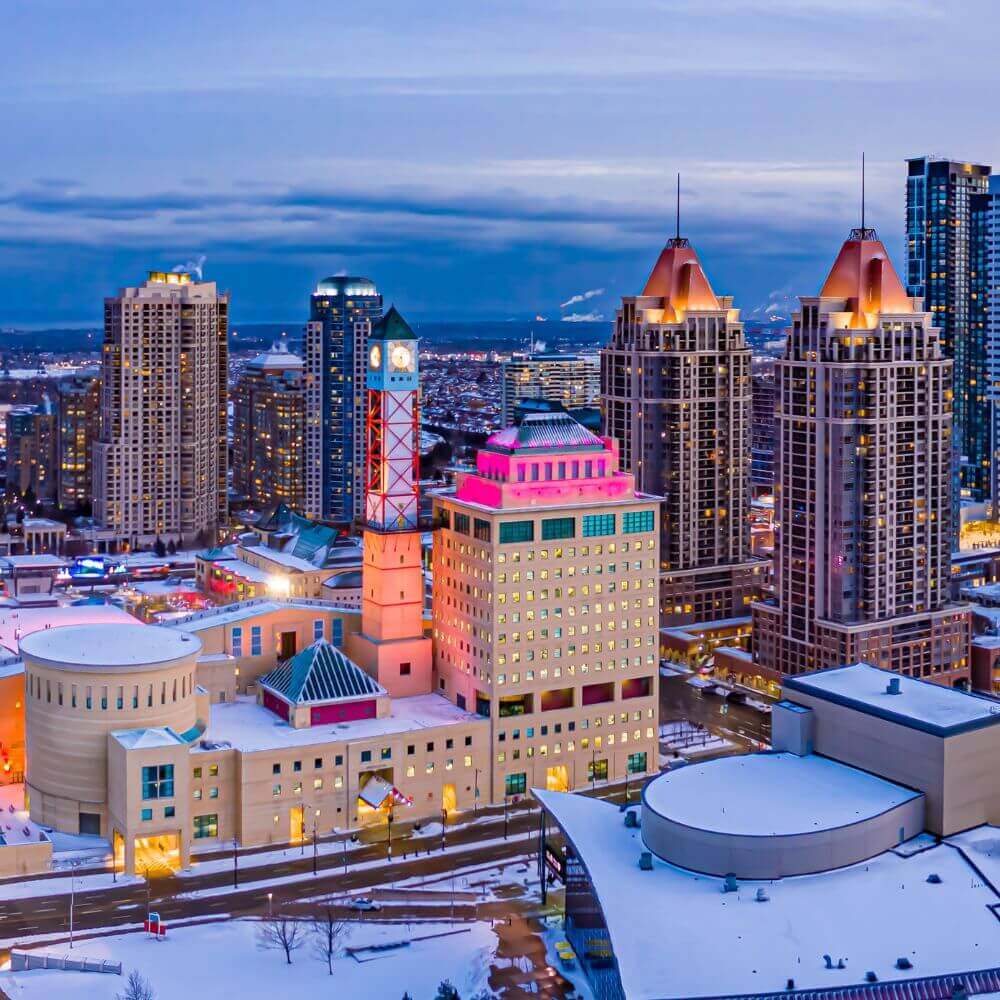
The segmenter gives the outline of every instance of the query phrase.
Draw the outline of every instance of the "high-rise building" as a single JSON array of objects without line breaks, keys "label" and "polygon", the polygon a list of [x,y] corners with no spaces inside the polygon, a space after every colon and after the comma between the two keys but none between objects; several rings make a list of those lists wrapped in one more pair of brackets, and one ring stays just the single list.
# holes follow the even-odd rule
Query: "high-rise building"
[{"label": "high-rise building", "polygon": [[156,538],[192,544],[213,540],[227,516],[228,294],[219,292],[214,282],[195,280],[187,273],[151,272],[143,286],[123,288],[117,296],[106,299],[102,368],[101,437],[95,449],[95,518],[133,544],[147,544]]},{"label": "high-rise building", "polygon": [[233,389],[233,436],[232,487],[237,494],[248,499],[251,505],[262,509],[281,502],[301,513],[305,504],[305,379],[302,359],[291,352],[280,342],[245,365]]},{"label": "high-rise building", "polygon": [[306,515],[312,518],[348,524],[363,517],[365,460],[365,418],[368,341],[373,323],[382,316],[382,298],[373,282],[363,277],[335,276],[320,281],[311,297],[311,310],[305,338],[305,362],[307,377],[306,480]]},{"label": "high-rise building", "polygon": [[[972,199],[987,190],[990,166],[924,156],[907,160],[906,224],[907,248],[907,294],[922,299],[940,335],[944,356],[953,360],[955,460],[962,487],[973,499],[984,500],[990,487],[985,331],[972,325],[973,299]],[[952,498],[956,513],[959,497]]]},{"label": "high-rise building", "polygon": [[776,398],[775,391],[775,382],[773,373],[761,373],[752,375],[751,459],[751,483],[755,495],[772,493],[774,480],[774,459],[776,432],[775,413]]},{"label": "high-rise building", "polygon": [[100,433],[101,380],[95,375],[82,374],[61,380],[58,386],[58,425],[56,446],[58,473],[58,506],[65,511],[88,509],[93,501],[93,450]]},{"label": "high-rise building", "polygon": [[745,616],[764,583],[766,563],[750,555],[750,493],[751,353],[731,297],[715,296],[694,249],[685,238],[675,237],[663,249],[640,296],[623,297],[610,343],[602,353],[602,392],[606,433],[620,444],[623,467],[633,474],[641,491],[664,496],[661,517],[661,610],[664,625]]},{"label": "high-rise building", "polygon": [[971,199],[970,303],[970,325],[976,343],[976,367],[982,374],[982,388],[989,419],[970,430],[977,448],[988,456],[988,493],[992,500],[992,517],[1000,520],[1000,177],[991,176],[987,193],[973,195]]},{"label": "high-rise building", "polygon": [[520,425],[493,434],[477,455],[475,472],[458,473],[456,487],[436,493],[433,562],[434,662],[438,688],[451,702],[489,719],[494,764],[490,797],[494,802],[536,786],[566,790],[657,770],[659,499],[637,492],[633,475],[619,470],[618,446],[612,439],[597,437],[564,413],[527,415]]},{"label": "high-rise building", "polygon": [[507,427],[515,422],[515,408],[525,399],[540,399],[560,404],[567,409],[592,406],[600,399],[600,357],[596,354],[516,354],[502,364],[501,387],[501,427]]},{"label": "high-rise building", "polygon": [[57,436],[57,411],[47,394],[40,404],[13,407],[6,416],[7,456],[7,489],[22,496],[34,494],[35,500],[49,502],[56,500],[58,483],[56,442]]},{"label": "high-rise building", "polygon": [[969,680],[969,611],[950,603],[951,548],[952,362],[945,357],[933,314],[921,311],[920,301],[909,298],[873,229],[854,230],[844,245],[818,296],[803,297],[788,338],[785,354],[776,367],[778,428],[775,499],[774,602],[754,604],[752,639],[754,667],[766,681],[859,660],[909,675],[954,684]]}]

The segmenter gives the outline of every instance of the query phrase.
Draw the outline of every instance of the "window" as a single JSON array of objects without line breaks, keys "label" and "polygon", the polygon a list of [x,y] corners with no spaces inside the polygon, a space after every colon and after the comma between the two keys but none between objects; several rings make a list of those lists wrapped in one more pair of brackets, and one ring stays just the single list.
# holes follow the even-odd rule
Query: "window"
[{"label": "window", "polygon": [[553,518],[543,519],[542,524],[542,540],[551,540],[573,538],[575,534],[575,518],[571,517],[564,517],[562,518]]},{"label": "window", "polygon": [[231,652],[234,657],[240,657],[243,655],[242,650],[242,627],[234,627],[231,632]]},{"label": "window", "polygon": [[314,769],[321,769],[323,765],[323,761],[322,758],[314,758]]},{"label": "window", "polygon": [[627,767],[628,773],[644,773],[647,769],[647,756],[645,752],[631,753],[627,759]]},{"label": "window", "polygon": [[623,533],[632,533],[653,531],[654,527],[654,512],[651,510],[637,511],[623,513],[622,526]]},{"label": "window", "polygon": [[197,801],[202,799],[202,789],[195,789],[193,793],[193,798]]},{"label": "window", "polygon": [[274,784],[272,787],[272,796],[277,797],[281,795],[282,788],[281,784]]},{"label": "window", "polygon": [[215,764],[210,764],[208,773],[210,777],[218,776],[219,772],[219,765]]},{"label": "window", "polygon": [[530,520],[519,521],[501,522],[499,529],[499,540],[500,544],[530,542],[534,540],[534,522]]},{"label": "window", "polygon": [[272,775],[280,775],[281,771],[281,763],[274,763],[272,766]]},{"label": "window", "polygon": [[147,766],[142,767],[142,798],[145,800],[174,797],[174,768],[172,764]]},{"label": "window", "polygon": [[175,815],[175,806],[166,806],[164,809],[164,818],[173,818]]},{"label": "window", "polygon": [[219,791],[218,787],[211,787],[209,791],[209,799],[217,799],[219,796]]},{"label": "window", "polygon": [[251,626],[251,656],[262,656],[262,626]]},{"label": "window", "polygon": [[202,767],[195,767],[193,770],[193,779],[201,779],[202,775]]},{"label": "window", "polygon": [[344,625],[342,619],[337,618],[332,621],[332,643],[338,647],[343,644]]},{"label": "window", "polygon": [[318,619],[313,621],[313,638],[314,642],[324,639],[324,623],[322,619]]},{"label": "window", "polygon": [[526,793],[526,773],[508,774],[505,779],[505,796],[522,795]]},{"label": "window", "polygon": [[456,512],[454,516],[454,530],[455,532],[467,535],[470,533],[470,517],[463,513]]},{"label": "window", "polygon": [[141,821],[151,821],[153,817],[153,810],[150,808],[143,808],[141,811]]},{"label": "window", "polygon": [[615,534],[615,514],[601,514],[599,515],[585,515],[583,518],[583,537],[595,537]]},{"label": "window", "polygon": [[193,837],[197,839],[214,838],[218,836],[218,818],[217,814],[209,814],[207,815],[197,816],[193,818]]},{"label": "window", "polygon": [[293,762],[293,772],[301,772],[302,768],[302,764],[301,760],[297,760]]},{"label": "window", "polygon": [[399,667],[400,671],[400,676],[410,676],[412,667],[410,662],[402,662]]},{"label": "window", "polygon": [[364,763],[371,762],[372,756],[371,750],[365,750],[361,752],[361,762]]},{"label": "window", "polygon": [[474,521],[474,536],[478,541],[491,542],[491,525],[489,521],[484,519],[476,518]]},{"label": "window", "polygon": [[387,760],[391,759],[391,748],[387,747],[381,749],[380,756],[382,760]]}]

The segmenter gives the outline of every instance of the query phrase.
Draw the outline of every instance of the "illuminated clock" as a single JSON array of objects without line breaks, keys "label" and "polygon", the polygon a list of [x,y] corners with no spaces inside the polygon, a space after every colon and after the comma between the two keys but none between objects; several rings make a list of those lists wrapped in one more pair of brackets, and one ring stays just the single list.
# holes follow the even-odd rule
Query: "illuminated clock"
[{"label": "illuminated clock", "polygon": [[370,353],[370,368],[374,370],[379,368],[381,364],[382,353],[380,345],[376,343],[371,346]]},{"label": "illuminated clock", "polygon": [[413,360],[413,354],[411,348],[407,345],[403,343],[398,343],[392,346],[390,357],[393,365],[396,370],[408,371],[412,370]]}]

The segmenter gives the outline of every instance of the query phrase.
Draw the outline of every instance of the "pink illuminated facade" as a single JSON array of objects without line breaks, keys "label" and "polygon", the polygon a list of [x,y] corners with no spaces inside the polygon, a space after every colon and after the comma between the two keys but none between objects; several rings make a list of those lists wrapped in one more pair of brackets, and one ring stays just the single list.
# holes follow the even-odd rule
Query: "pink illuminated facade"
[{"label": "pink illuminated facade", "polygon": [[659,498],[637,493],[633,476],[620,470],[617,443],[595,436],[565,414],[538,414],[492,436],[477,457],[475,470],[459,474],[454,489],[436,494],[433,566],[434,666],[436,689],[454,703],[489,719],[493,760],[490,797],[495,802],[537,786],[564,790],[656,770],[657,760]]}]

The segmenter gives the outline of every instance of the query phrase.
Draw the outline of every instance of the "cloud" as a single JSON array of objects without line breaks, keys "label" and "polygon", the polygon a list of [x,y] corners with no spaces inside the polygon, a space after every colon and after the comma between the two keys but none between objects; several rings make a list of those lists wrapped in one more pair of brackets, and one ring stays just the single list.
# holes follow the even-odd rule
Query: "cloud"
[{"label": "cloud", "polygon": [[589,300],[593,298],[604,294],[605,288],[596,288],[572,296],[567,300],[559,305],[561,309],[565,309],[569,307]]},{"label": "cloud", "polygon": [[594,311],[586,313],[574,313],[566,315],[561,318],[563,322],[598,322],[604,319],[603,314]]},{"label": "cloud", "polygon": [[194,276],[201,281],[203,277],[203,271],[207,258],[205,254],[200,254],[182,264],[175,265],[171,270],[175,273],[186,273]]}]

